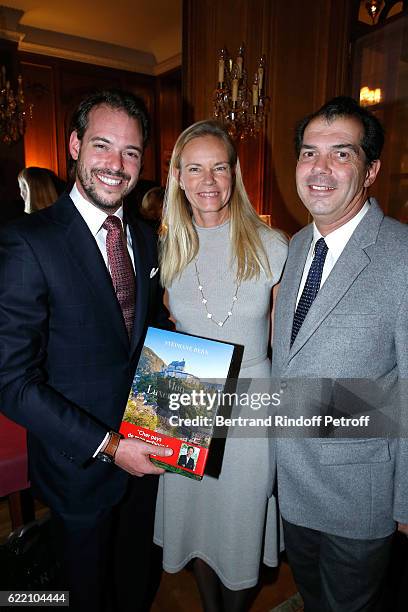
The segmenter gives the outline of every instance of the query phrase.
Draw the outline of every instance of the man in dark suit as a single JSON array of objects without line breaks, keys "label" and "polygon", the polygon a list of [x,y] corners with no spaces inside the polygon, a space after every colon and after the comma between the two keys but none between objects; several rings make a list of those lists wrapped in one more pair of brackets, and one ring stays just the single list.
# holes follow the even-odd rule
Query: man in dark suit
[{"label": "man in dark suit", "polygon": [[194,452],[194,448],[190,446],[189,446],[187,450],[187,453],[180,456],[178,461],[178,465],[184,467],[188,469],[193,470],[195,469],[195,465],[194,460],[192,456]]},{"label": "man in dark suit", "polygon": [[[131,94],[110,90],[96,93],[83,101],[74,115],[69,146],[75,165],[75,183],[69,195],[65,194],[51,207],[8,225],[0,233],[0,407],[5,414],[28,429],[29,472],[34,493],[51,508],[56,523],[64,580],[71,593],[71,606],[75,611],[128,610],[147,610],[154,586],[150,587],[149,565],[153,554],[151,545],[157,478],[162,471],[149,462],[152,445],[137,440],[121,439],[118,432],[148,323],[170,327],[158,282],[156,242],[151,229],[141,222],[130,226],[123,217],[122,200],[136,185],[148,134],[148,118],[143,102]],[[169,450],[154,447],[155,455],[172,454]]]},{"label": "man in dark suit", "polygon": [[[385,217],[377,202],[367,194],[380,168],[380,156],[384,138],[382,127],[375,117],[351,98],[340,97],[330,101],[315,113],[300,122],[296,135],[298,161],[296,175],[298,194],[314,220],[293,237],[275,309],[272,374],[280,382],[281,410],[284,416],[316,419],[318,426],[303,430],[303,440],[299,428],[276,440],[279,504],[283,519],[286,551],[307,612],[378,612],[381,608],[381,593],[389,557],[392,535],[395,529],[408,534],[408,445],[406,436],[408,359],[408,228],[395,220]],[[360,416],[367,417],[372,428],[356,427]],[[337,426],[324,425],[326,417],[337,420]],[[340,419],[353,418],[354,423],[343,425]]]}]

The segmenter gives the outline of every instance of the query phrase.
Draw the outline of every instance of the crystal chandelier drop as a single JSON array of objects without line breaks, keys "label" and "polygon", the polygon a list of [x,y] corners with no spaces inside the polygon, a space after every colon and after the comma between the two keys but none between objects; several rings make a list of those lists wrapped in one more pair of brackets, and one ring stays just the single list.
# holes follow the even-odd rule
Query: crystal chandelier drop
[{"label": "crystal chandelier drop", "polygon": [[24,98],[22,77],[18,75],[18,84],[16,94],[10,86],[10,81],[7,80],[5,66],[2,65],[0,75],[0,142],[10,145],[24,135],[25,129],[25,123],[26,117],[32,118],[32,104],[26,107]]},{"label": "crystal chandelier drop", "polygon": [[368,15],[371,17],[373,24],[375,24],[382,7],[383,1],[384,0],[366,0],[365,4]]},{"label": "crystal chandelier drop", "polygon": [[269,99],[264,95],[265,73],[265,56],[261,57],[251,84],[248,84],[248,74],[244,64],[244,44],[242,43],[234,62],[225,48],[220,51],[218,62],[218,83],[213,98],[213,116],[225,124],[232,138],[241,140],[249,136],[256,136],[263,126],[267,110],[266,105]]}]

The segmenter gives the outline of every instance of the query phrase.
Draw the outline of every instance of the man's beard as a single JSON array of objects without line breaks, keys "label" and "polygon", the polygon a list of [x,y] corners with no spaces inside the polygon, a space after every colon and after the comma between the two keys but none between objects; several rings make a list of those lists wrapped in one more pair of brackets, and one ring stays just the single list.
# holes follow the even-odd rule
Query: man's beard
[{"label": "man's beard", "polygon": [[[78,158],[76,166],[76,176],[89,200],[98,208],[106,212],[110,212],[111,210],[115,210],[121,206],[124,198],[133,188],[135,184],[130,184],[131,177],[127,173],[101,168],[92,168],[89,173],[84,167],[83,163]],[[101,172],[105,175],[114,178],[120,178],[127,181],[127,185],[116,200],[106,199],[98,193],[94,182],[99,180],[96,176],[97,172]]]}]

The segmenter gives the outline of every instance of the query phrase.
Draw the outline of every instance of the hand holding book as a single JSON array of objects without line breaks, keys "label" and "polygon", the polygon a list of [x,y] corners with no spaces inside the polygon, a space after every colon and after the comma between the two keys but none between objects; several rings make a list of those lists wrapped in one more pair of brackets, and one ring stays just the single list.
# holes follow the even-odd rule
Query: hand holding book
[{"label": "hand holding book", "polygon": [[167,457],[173,454],[172,449],[164,447],[159,447],[141,440],[135,439],[122,439],[119,444],[115,457],[115,464],[132,475],[140,477],[146,474],[162,474],[165,470],[154,465],[148,456],[153,453],[158,457]]}]

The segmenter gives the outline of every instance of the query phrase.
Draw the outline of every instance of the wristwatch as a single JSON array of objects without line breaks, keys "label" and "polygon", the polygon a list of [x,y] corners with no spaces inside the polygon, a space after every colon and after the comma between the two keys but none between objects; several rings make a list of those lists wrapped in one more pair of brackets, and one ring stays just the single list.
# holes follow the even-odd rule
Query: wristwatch
[{"label": "wristwatch", "polygon": [[123,437],[118,433],[110,430],[108,440],[105,448],[96,455],[96,458],[102,462],[114,464],[115,462],[115,455],[121,439]]}]

